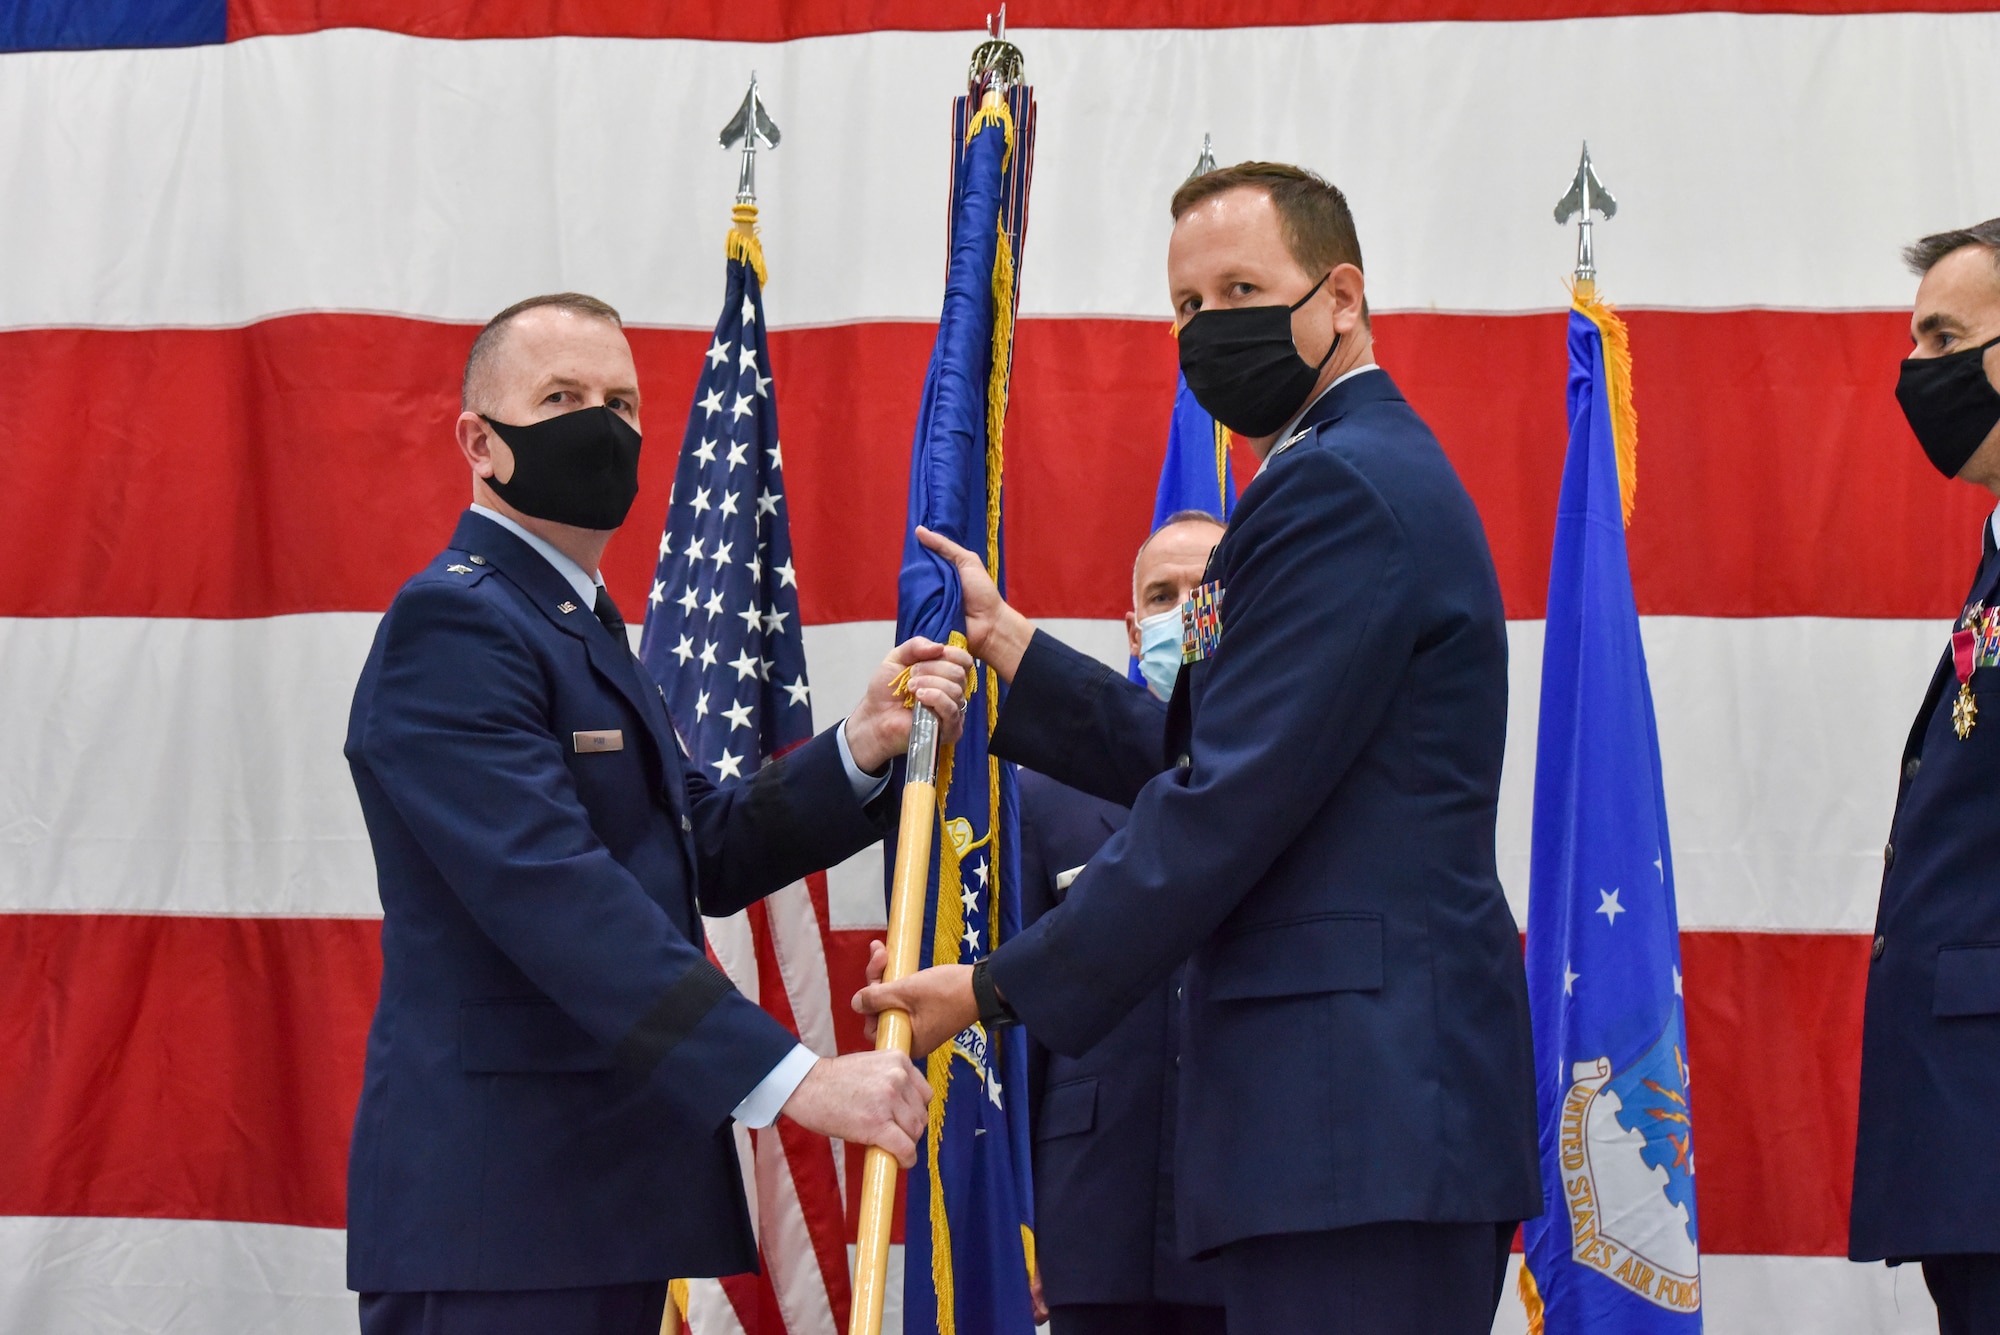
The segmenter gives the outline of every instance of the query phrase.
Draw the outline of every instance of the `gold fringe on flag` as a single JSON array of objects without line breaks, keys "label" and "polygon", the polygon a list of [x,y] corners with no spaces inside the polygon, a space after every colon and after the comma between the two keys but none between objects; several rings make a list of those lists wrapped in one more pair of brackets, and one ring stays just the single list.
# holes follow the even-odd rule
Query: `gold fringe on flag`
[{"label": "gold fringe on flag", "polygon": [[733,224],[726,236],[725,250],[728,259],[743,261],[756,273],[760,286],[768,286],[768,274],[756,223],[758,212],[756,204],[738,202],[732,209]]},{"label": "gold fringe on flag", "polygon": [[1518,1282],[1519,1295],[1527,1316],[1527,1335],[1545,1335],[1545,1310],[1536,1281],[1524,1261],[1519,1273]]},{"label": "gold fringe on flag", "polygon": [[1628,527],[1635,509],[1637,421],[1632,388],[1632,361],[1627,327],[1611,305],[1596,294],[1594,283],[1587,292],[1580,284],[1572,288],[1573,309],[1592,321],[1599,329],[1605,353],[1608,398],[1612,422],[1619,481],[1622,516]]}]

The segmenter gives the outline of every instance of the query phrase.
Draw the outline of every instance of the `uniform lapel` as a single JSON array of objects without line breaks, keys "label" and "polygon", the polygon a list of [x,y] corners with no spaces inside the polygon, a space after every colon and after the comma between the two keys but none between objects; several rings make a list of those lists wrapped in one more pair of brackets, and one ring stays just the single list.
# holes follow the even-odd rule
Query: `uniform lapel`
[{"label": "uniform lapel", "polygon": [[[1903,759],[1906,773],[1909,761],[1921,755],[1931,718],[1941,698],[1956,675],[1951,647],[1948,642],[1940,658],[1906,742]],[[1990,520],[1984,529],[1982,541],[1982,561],[1964,605],[1991,600],[2000,589],[2000,561],[1997,557]],[[1954,630],[1958,619],[1953,619]]]}]

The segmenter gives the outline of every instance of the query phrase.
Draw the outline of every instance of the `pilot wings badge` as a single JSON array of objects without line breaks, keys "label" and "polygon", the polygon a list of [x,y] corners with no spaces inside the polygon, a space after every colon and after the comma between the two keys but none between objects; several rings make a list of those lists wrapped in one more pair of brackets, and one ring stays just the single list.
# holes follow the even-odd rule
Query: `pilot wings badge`
[{"label": "pilot wings badge", "polygon": [[1647,1052],[1621,1072],[1606,1057],[1572,1064],[1572,1081],[1561,1103],[1559,1134],[1560,1165],[1571,1230],[1573,1258],[1641,1298],[1672,1311],[1690,1313],[1700,1310],[1699,1260],[1695,1238],[1693,1162],[1687,1094],[1687,1068],[1679,1047],[1677,1027],[1671,1024]]}]

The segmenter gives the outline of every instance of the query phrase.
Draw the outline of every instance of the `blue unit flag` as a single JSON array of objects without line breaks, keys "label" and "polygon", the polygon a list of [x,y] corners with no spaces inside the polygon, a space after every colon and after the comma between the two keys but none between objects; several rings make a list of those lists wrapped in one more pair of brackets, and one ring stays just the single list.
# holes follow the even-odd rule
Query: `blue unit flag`
[{"label": "blue unit flag", "polygon": [[[1226,521],[1232,516],[1237,496],[1229,456],[1230,433],[1195,400],[1183,377],[1178,379],[1169,426],[1167,446],[1156,491],[1155,507],[1149,533],[1158,531],[1172,514],[1196,509]],[[1128,660],[1128,679],[1144,684],[1137,657]]]},{"label": "blue unit flag", "polygon": [[1624,328],[1606,306],[1581,297],[1569,320],[1568,413],[1571,431],[1558,509],[1544,643],[1526,951],[1536,1055],[1545,1213],[1526,1225],[1527,1269],[1521,1285],[1532,1327],[1556,1335],[1694,1335],[1702,1323],[1694,1164],[1677,914],[1656,727],[1623,527],[1631,498],[1634,426]]},{"label": "blue unit flag", "polygon": [[[1018,85],[994,106],[959,98],[954,119],[952,207],[944,304],[915,432],[906,541],[900,578],[897,636],[964,641],[964,611],[956,570],[917,543],[913,531],[920,523],[983,555],[1003,593],[1006,587],[1001,537],[1002,436],[1034,120],[1032,94]],[[1024,1041],[1018,1032],[990,1032],[976,1023],[930,1055],[926,1069],[933,1093],[928,1134],[907,1186],[904,1330],[942,1335],[1028,1335],[1034,1329],[1028,1285],[1032,1254]],[[996,673],[982,665],[972,686],[963,736],[940,756],[938,834],[933,848],[921,959],[927,965],[975,962],[1020,928],[1015,775],[987,749],[1002,690]]]}]

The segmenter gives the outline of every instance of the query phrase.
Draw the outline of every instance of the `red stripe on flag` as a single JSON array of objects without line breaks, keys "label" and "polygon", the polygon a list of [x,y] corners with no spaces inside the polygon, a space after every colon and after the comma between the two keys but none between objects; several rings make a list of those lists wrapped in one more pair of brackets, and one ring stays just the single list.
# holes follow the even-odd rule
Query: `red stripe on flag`
[{"label": "red stripe on flag", "polygon": [[[0,1214],[219,1218],[339,1228],[344,1219],[345,1154],[379,974],[378,923],[356,920],[0,915],[0,1068],[10,1072],[10,1096],[0,1103]],[[1868,937],[1844,935],[1696,932],[1682,936],[1704,1251],[1712,1253],[1843,1255],[1858,1087],[1860,1021]],[[870,932],[830,932],[827,947],[841,1050],[865,1047],[847,1000],[859,985]],[[861,1181],[857,1153],[848,1172],[850,1202]]]},{"label": "red stripe on flag", "polygon": [[[772,41],[890,29],[976,31],[979,11],[947,7],[921,0],[744,0],[740,3],[639,6],[624,0],[427,0],[419,5],[389,0],[230,0],[228,30],[230,40],[352,26],[385,29],[422,37],[447,39],[576,36]],[[1983,0],[1919,0],[1893,5],[1884,0],[1744,0],[1677,3],[1672,0],[1350,0],[1336,7],[1307,0],[1046,0],[1016,17],[1040,28],[1212,28],[1368,22],[1529,20],[1666,14],[1719,9],[1751,13],[1842,14],[1913,10],[1954,12],[1984,9]]]},{"label": "red stripe on flag", "polygon": [[[249,617],[324,610],[378,610],[446,538],[470,490],[451,435],[457,378],[471,328],[386,317],[307,314],[230,330],[43,330],[0,334],[0,391],[17,408],[0,423],[0,452],[13,463],[0,514],[18,557],[0,566],[0,615]],[[1644,613],[1725,616],[1946,617],[1956,606],[1976,557],[1985,493],[1937,478],[1903,425],[1891,391],[1908,324],[1901,313],[1642,312],[1630,313],[1640,431],[1638,508],[1629,534],[1637,595]],[[1149,517],[1176,367],[1164,325],[1136,320],[1021,321],[1006,443],[1009,571],[1015,598],[1031,615],[1116,618],[1129,607],[1128,569]],[[934,332],[928,324],[881,323],[776,332],[771,339],[803,615],[811,623],[894,618],[914,411]],[[1375,322],[1380,359],[1442,438],[1482,510],[1511,617],[1541,616],[1564,442],[1564,315],[1381,315]],[[604,563],[615,597],[631,608],[644,598],[705,332],[632,330],[651,433],[639,503]]]},{"label": "red stripe on flag", "polygon": [[0,915],[0,1068],[8,1073],[7,1095],[0,1099],[0,1215],[222,1219],[339,1228],[345,1224],[346,1155],[360,1087],[366,1032],[380,986],[379,922],[343,919],[249,919],[83,915]]}]

